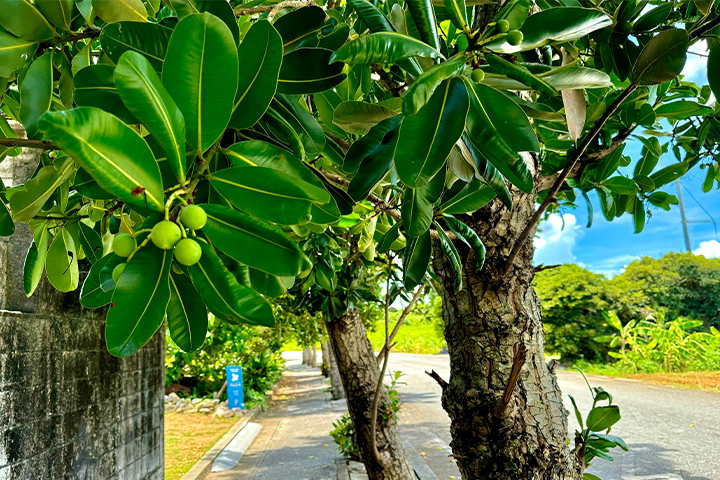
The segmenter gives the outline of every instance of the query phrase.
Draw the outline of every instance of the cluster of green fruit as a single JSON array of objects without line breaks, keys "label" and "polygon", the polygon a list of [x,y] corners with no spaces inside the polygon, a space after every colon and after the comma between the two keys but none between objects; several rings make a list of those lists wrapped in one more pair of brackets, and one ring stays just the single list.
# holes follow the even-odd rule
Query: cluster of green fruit
[{"label": "cluster of green fruit", "polygon": [[[505,40],[511,45],[516,46],[521,44],[524,38],[523,33],[518,30],[509,30],[510,26],[508,20],[502,19],[495,24],[497,32],[506,34]],[[477,83],[481,83],[485,77],[485,72],[477,67],[472,73],[472,80]],[[460,51],[465,51],[462,47]],[[468,42],[464,39],[466,44]]]},{"label": "cluster of green fruit", "polygon": [[[173,253],[176,261],[182,265],[190,266],[195,264],[201,259],[202,249],[195,239],[183,237],[181,227],[175,222],[168,220],[163,220],[154,225],[150,234],[150,238],[157,247],[164,250],[174,249]],[[191,230],[198,230],[203,228],[207,221],[207,215],[201,207],[194,205],[188,205],[180,213],[180,220],[183,226]],[[113,252],[120,257],[125,258],[130,257],[138,248],[137,239],[131,234],[119,234],[113,239],[112,248]],[[117,283],[128,263],[121,263],[115,267],[112,273],[113,280]]]}]

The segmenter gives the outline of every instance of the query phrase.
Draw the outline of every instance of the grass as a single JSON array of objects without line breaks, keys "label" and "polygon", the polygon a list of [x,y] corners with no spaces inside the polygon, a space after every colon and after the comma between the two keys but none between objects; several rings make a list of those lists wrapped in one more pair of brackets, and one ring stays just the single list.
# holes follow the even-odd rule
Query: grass
[{"label": "grass", "polygon": [[626,378],[644,381],[651,383],[668,385],[681,388],[696,389],[720,393],[720,371],[671,372],[637,373],[629,373],[616,364],[593,364],[585,362],[577,362],[576,364],[584,373],[605,376]]},{"label": "grass", "polygon": [[200,414],[187,414],[171,412],[165,414],[165,480],[177,480],[193,466],[238,420],[237,418],[217,418]]},{"label": "grass", "polygon": [[[410,315],[400,329],[394,340],[395,345],[391,351],[405,353],[428,354],[436,354],[442,350],[446,345],[442,331],[436,323],[429,321],[423,321],[414,315]],[[368,335],[375,351],[379,351],[383,347],[385,339],[384,320],[376,324],[374,331],[369,331]],[[391,316],[390,327],[391,331],[395,323],[395,320]]]}]

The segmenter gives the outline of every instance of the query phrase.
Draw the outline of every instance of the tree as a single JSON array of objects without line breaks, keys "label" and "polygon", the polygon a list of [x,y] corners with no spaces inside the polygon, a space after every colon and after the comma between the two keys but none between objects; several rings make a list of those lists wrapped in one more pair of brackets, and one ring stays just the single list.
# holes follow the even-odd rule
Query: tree
[{"label": "tree", "polygon": [[[87,308],[108,305],[106,338],[110,352],[121,357],[137,351],[167,319],[173,340],[184,350],[198,349],[207,327],[206,307],[222,321],[272,326],[273,312],[265,299],[314,268],[290,232],[348,228],[365,243],[362,253],[373,258],[378,211],[393,219],[379,244],[390,244],[402,231],[408,240],[403,250],[404,285],[409,291],[422,281],[430,264],[441,286],[446,337],[451,357],[451,381],[438,380],[452,424],[452,448],[464,478],[511,479],[573,479],[582,477],[585,449],[580,436],[573,454],[567,447],[567,419],[555,377],[542,360],[544,343],[540,305],[532,286],[532,237],[540,218],[596,191],[607,220],[630,213],[636,233],[644,230],[647,203],[669,210],[678,199],[660,189],[697,165],[707,166],[707,186],[712,187],[720,175],[714,159],[718,133],[713,107],[706,105],[713,88],[716,95],[719,49],[712,31],[720,22],[712,2],[606,1],[601,3],[539,0],[532,7],[529,0],[477,5],[469,17],[464,0],[385,2],[349,1],[346,9],[335,3],[297,8],[298,2],[234,9],[224,1],[188,0],[106,2],[4,2],[0,14],[0,75],[4,80],[3,112],[24,126],[30,139],[18,139],[4,126],[1,155],[17,154],[17,147],[39,147],[47,152],[33,180],[5,192],[0,213],[1,234],[12,234],[12,220],[28,222],[35,235],[26,262],[25,289],[31,295],[43,271],[59,291],[75,290],[80,282],[78,259],[92,262],[80,297]],[[689,47],[706,37],[710,43],[708,88],[679,80]],[[645,144],[641,159],[623,155],[624,143],[633,133]],[[368,468],[371,478],[389,478],[391,470],[380,462]],[[672,151],[678,163],[656,169],[660,154]],[[615,172],[635,161],[632,177]]]}]

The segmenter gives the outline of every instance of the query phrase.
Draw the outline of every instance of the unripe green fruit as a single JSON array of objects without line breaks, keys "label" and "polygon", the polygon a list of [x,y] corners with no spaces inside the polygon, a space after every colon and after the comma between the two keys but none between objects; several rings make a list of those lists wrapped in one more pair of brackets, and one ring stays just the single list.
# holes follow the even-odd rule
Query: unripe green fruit
[{"label": "unripe green fruit", "polygon": [[180,263],[186,266],[190,266],[196,264],[200,259],[202,255],[202,250],[199,244],[195,240],[188,238],[184,238],[175,246],[174,253],[175,259]]},{"label": "unripe green fruit", "polygon": [[506,39],[508,43],[514,46],[520,45],[522,42],[524,37],[522,32],[518,30],[512,30],[507,33]]},{"label": "unripe green fruit", "polygon": [[159,248],[166,250],[172,249],[180,240],[182,236],[181,231],[179,226],[173,222],[165,220],[158,223],[153,227],[151,234],[151,238],[154,244]]},{"label": "unripe green fruit", "polygon": [[120,277],[124,271],[127,266],[127,263],[122,263],[120,264],[119,264],[114,268],[112,273],[112,277],[115,283],[118,283]]},{"label": "unripe green fruit", "polygon": [[510,26],[508,21],[504,19],[502,19],[497,22],[497,29],[500,33],[504,33],[508,32]]},{"label": "unripe green fruit", "polygon": [[479,83],[483,81],[485,76],[484,70],[480,69],[474,69],[472,73],[472,79],[475,83]]},{"label": "unripe green fruit", "polygon": [[184,226],[192,230],[198,230],[203,228],[207,222],[207,214],[202,208],[196,205],[190,205],[181,210],[180,218]]},{"label": "unripe green fruit", "polygon": [[463,52],[467,50],[469,43],[468,38],[464,35],[463,35],[458,38],[457,42],[458,50],[459,52]]},{"label": "unripe green fruit", "polygon": [[183,270],[174,263],[172,265],[172,272],[179,275],[184,274]]},{"label": "unripe green fruit", "polygon": [[115,254],[121,257],[126,258],[134,251],[137,246],[137,241],[131,235],[127,234],[120,234],[114,237],[112,244],[112,249]]}]

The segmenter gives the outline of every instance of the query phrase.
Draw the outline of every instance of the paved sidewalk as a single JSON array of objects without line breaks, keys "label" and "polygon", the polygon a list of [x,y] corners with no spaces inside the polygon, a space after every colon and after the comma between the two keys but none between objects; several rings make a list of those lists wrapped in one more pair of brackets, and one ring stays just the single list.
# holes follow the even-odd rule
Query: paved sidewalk
[{"label": "paved sidewalk", "polygon": [[264,427],[235,468],[224,472],[216,472],[207,477],[208,480],[276,480],[285,478],[295,480],[336,480],[337,474],[335,445],[329,434],[333,422],[345,412],[344,402],[337,404],[331,401],[329,393],[324,392],[329,386],[329,381],[321,376],[319,369],[301,365],[300,360],[292,358],[286,362],[282,387],[274,404],[257,422]]}]

